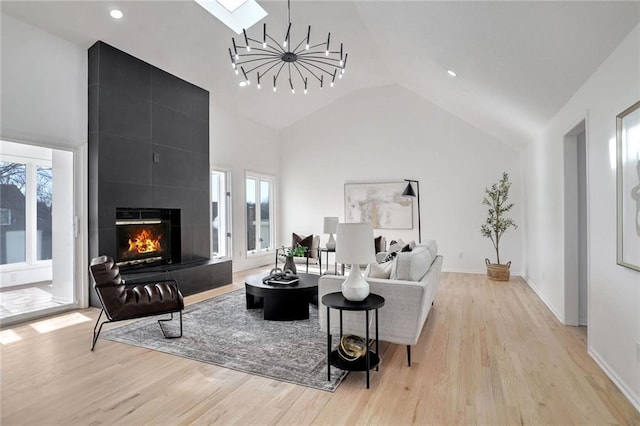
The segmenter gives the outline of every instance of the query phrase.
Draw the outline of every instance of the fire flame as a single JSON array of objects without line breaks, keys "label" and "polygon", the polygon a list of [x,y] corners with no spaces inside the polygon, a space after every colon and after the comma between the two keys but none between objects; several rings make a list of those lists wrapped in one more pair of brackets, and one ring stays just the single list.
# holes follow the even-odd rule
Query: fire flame
[{"label": "fire flame", "polygon": [[161,250],[160,240],[163,236],[161,235],[154,239],[152,235],[148,230],[144,229],[132,239],[128,239],[129,247],[129,251],[140,253],[149,253]]}]

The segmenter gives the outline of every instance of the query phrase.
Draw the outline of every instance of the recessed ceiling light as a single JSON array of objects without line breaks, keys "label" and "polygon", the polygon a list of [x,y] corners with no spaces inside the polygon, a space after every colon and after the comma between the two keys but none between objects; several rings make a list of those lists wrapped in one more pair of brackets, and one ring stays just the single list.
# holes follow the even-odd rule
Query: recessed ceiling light
[{"label": "recessed ceiling light", "polygon": [[110,16],[115,19],[120,19],[123,17],[123,13],[121,10],[117,9],[114,9],[110,11]]},{"label": "recessed ceiling light", "polygon": [[448,76],[455,77],[457,76],[456,72],[452,70],[448,70],[447,73],[450,75]]}]

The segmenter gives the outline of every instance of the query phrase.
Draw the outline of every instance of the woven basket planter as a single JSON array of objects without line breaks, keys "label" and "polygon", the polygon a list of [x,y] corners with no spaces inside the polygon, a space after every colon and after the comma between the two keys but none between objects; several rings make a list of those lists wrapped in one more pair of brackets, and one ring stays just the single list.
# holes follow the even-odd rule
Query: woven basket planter
[{"label": "woven basket planter", "polygon": [[510,277],[510,267],[511,263],[510,261],[505,264],[492,264],[489,259],[484,259],[487,267],[487,275],[490,280],[499,281],[509,281]]}]

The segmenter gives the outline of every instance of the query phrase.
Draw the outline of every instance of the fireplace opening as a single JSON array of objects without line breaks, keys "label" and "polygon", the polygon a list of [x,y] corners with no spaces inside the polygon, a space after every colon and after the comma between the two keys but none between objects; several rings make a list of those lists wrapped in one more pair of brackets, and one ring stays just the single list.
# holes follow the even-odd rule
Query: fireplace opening
[{"label": "fireplace opening", "polygon": [[171,263],[176,260],[173,254],[175,250],[173,246],[176,240],[176,232],[179,242],[179,235],[180,227],[175,225],[172,220],[172,210],[156,209],[118,209],[116,216],[116,263],[120,266],[129,266],[162,263]]}]

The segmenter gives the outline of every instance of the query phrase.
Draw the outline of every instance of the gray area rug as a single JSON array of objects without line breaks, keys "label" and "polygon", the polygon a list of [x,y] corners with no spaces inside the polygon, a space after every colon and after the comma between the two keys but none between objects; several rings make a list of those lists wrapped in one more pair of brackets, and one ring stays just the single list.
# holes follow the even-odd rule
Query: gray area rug
[{"label": "gray area rug", "polygon": [[[183,338],[165,340],[156,320],[160,317],[146,318],[102,332],[101,338],[147,348],[265,377],[332,392],[336,389],[347,372],[331,367],[331,380],[327,381],[327,359],[326,334],[320,331],[317,308],[310,306],[310,319],[300,321],[263,321],[263,309],[247,310],[244,288],[224,295],[188,306],[183,310]],[[179,332],[178,316],[174,314],[175,322],[163,324],[168,333]]]}]

